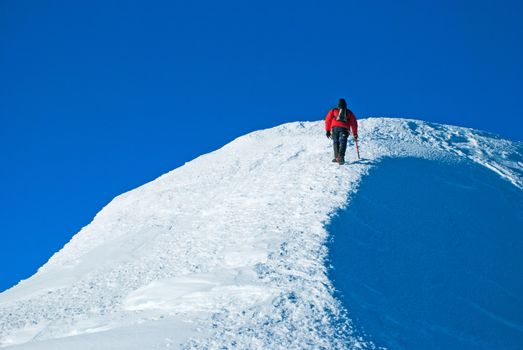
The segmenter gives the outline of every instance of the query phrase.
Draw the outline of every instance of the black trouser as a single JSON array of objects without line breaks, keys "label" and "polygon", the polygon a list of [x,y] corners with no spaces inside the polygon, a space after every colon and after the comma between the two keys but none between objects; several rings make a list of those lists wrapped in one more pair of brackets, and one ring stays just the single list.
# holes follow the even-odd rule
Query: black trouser
[{"label": "black trouser", "polygon": [[335,152],[335,158],[339,157],[338,156],[342,159],[344,159],[346,150],[348,137],[349,135],[349,131],[347,128],[339,127],[333,127],[332,130],[331,134],[333,142],[334,154]]}]

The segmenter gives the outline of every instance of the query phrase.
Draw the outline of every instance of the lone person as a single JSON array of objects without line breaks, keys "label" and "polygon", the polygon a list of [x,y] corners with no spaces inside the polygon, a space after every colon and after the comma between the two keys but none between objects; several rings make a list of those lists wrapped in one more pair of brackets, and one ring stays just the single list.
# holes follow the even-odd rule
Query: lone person
[{"label": "lone person", "polygon": [[357,130],[358,126],[356,118],[352,111],[348,109],[345,99],[339,99],[337,107],[330,110],[325,119],[326,136],[333,139],[334,158],[331,162],[338,162],[340,165],[345,163],[345,155],[349,133],[352,128],[352,133],[356,142],[358,137]]}]

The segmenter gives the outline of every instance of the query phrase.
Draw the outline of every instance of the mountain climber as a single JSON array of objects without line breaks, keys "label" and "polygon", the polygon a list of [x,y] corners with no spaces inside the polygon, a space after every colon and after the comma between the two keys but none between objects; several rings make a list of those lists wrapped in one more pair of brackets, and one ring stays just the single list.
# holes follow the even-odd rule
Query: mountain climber
[{"label": "mountain climber", "polygon": [[357,131],[358,127],[356,118],[352,111],[348,109],[345,99],[339,99],[337,107],[330,110],[325,119],[326,138],[332,138],[334,153],[334,158],[331,162],[337,162],[340,164],[345,164],[345,153],[350,129],[356,142],[358,137]]}]

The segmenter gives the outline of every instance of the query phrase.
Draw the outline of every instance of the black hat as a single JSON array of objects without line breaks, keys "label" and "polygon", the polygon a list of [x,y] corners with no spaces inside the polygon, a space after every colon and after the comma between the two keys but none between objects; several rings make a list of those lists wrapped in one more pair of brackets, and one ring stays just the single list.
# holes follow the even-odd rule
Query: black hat
[{"label": "black hat", "polygon": [[347,107],[347,105],[345,99],[341,98],[340,100],[339,98],[338,104],[338,108],[342,108],[346,109]]}]

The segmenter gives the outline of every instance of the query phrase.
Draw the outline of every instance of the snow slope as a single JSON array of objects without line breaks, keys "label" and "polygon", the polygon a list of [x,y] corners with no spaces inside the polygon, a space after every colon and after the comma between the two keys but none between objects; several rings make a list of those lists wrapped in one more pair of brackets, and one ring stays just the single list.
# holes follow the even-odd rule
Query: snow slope
[{"label": "snow slope", "polygon": [[520,144],[470,129],[430,124],[412,120],[371,118],[361,121],[361,161],[356,161],[350,149],[348,157],[352,164],[342,167],[331,163],[331,145],[324,136],[321,122],[293,123],[245,135],[216,151],[198,158],[150,183],[117,197],[108,205],[60,251],[32,277],[0,295],[0,346],[16,349],[75,349],[254,348],[331,349],[374,347],[372,343],[355,335],[339,301],[333,297],[333,287],[325,265],[327,232],[325,226],[336,211],[346,206],[362,178],[374,164],[386,157],[414,157],[448,162],[473,161],[491,170],[521,190],[523,186],[523,158]]},{"label": "snow slope", "polygon": [[412,158],[389,158],[381,162],[363,179],[348,208],[339,212],[327,227],[330,234],[329,245],[329,262],[334,266],[329,275],[345,308],[349,310],[355,329],[377,345],[390,349],[459,350],[521,350],[523,345],[523,234],[523,192],[484,167],[471,162],[443,162]]}]

